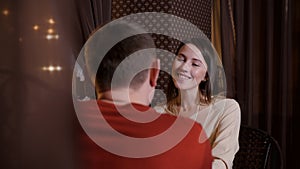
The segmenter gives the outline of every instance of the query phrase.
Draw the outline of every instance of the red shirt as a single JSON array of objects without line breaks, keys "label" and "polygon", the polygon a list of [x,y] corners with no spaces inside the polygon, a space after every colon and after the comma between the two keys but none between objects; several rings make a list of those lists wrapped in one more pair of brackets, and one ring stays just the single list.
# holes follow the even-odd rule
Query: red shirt
[{"label": "red shirt", "polygon": [[[137,104],[132,104],[116,107],[115,105],[101,101],[90,101],[80,103],[77,110],[78,119],[81,124],[79,142],[79,156],[80,168],[89,169],[98,169],[102,168],[115,169],[131,169],[135,168],[152,169],[210,169],[213,161],[210,143],[200,125],[189,119],[165,114],[160,114],[150,107]],[[82,115],[78,115],[79,109]]]}]

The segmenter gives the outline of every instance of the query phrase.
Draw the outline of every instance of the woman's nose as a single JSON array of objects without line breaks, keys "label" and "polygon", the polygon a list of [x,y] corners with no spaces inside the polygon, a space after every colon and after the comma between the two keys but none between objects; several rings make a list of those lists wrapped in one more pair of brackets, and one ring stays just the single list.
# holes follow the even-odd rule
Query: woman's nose
[{"label": "woman's nose", "polygon": [[180,67],[181,70],[184,71],[188,71],[190,67],[188,63],[187,62],[183,62]]}]

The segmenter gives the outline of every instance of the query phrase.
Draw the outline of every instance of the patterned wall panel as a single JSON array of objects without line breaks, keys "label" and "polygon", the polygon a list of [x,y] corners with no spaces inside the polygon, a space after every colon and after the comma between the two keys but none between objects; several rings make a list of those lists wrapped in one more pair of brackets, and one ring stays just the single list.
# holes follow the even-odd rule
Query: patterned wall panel
[{"label": "patterned wall panel", "polygon": [[[211,0],[112,0],[111,15],[112,13],[112,20],[125,16],[132,14],[146,12],[160,12],[174,15],[185,19],[195,25],[210,39],[211,37]],[[162,35],[154,34],[153,37],[155,41],[157,48],[163,49],[171,53],[164,53],[164,52],[157,54],[161,61],[161,66],[163,70],[160,74],[158,81],[157,89],[162,90],[156,92],[153,101],[152,105],[165,101],[164,94],[168,86],[168,83],[170,79],[170,75],[171,67],[175,52],[179,43],[179,41],[170,37]],[[167,31],[171,31],[173,35],[179,36],[183,34],[193,37],[195,33],[195,30],[187,28],[186,26],[181,24],[177,24],[176,21],[170,21],[169,18],[139,18],[141,23],[145,24],[153,30],[158,29],[163,29]]]}]

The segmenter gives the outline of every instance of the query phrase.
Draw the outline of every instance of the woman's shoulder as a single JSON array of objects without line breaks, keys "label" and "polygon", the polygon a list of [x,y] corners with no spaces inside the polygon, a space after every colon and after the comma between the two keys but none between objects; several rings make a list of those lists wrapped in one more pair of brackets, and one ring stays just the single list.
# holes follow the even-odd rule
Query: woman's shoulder
[{"label": "woman's shoulder", "polygon": [[222,97],[217,97],[219,98],[215,98],[213,101],[213,104],[222,104],[226,106],[226,107],[230,106],[239,107],[239,104],[235,99]]},{"label": "woman's shoulder", "polygon": [[218,107],[223,109],[224,110],[223,112],[233,113],[239,115],[241,110],[240,111],[240,106],[238,102],[234,99],[230,98],[217,98],[215,99],[213,104],[214,104]]},{"label": "woman's shoulder", "polygon": [[215,114],[216,116],[214,117],[218,117],[218,122],[219,120],[220,124],[231,124],[235,126],[239,126],[240,125],[241,117],[241,112],[239,104],[235,99],[229,98],[225,98],[216,100],[215,101],[213,104],[216,106],[213,106],[212,112],[217,113]]}]

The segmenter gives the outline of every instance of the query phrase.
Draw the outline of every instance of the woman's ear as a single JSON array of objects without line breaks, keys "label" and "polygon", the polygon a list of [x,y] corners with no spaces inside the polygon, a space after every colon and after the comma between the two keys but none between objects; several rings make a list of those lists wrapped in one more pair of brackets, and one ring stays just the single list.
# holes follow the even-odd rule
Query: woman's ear
[{"label": "woman's ear", "polygon": [[150,84],[153,88],[154,87],[157,85],[157,80],[159,76],[160,68],[160,61],[161,60],[157,59],[152,63],[152,68],[150,68]]},{"label": "woman's ear", "polygon": [[209,77],[207,70],[203,81],[207,81],[209,78]]}]

